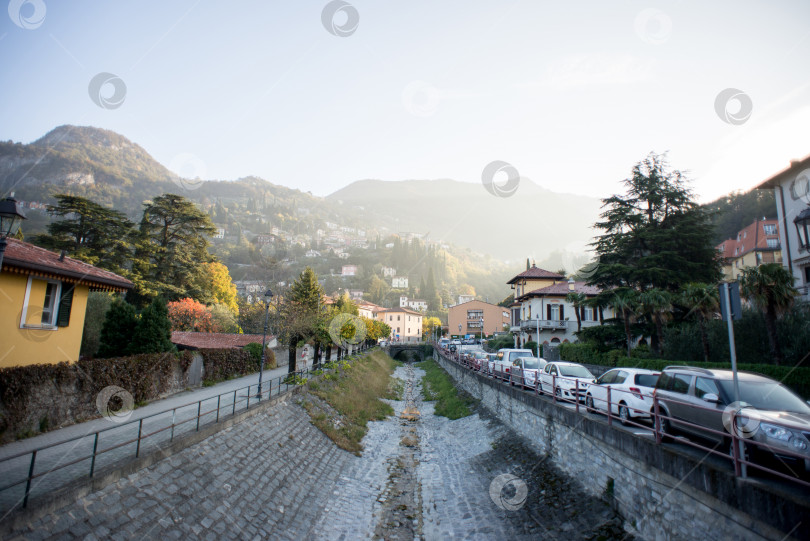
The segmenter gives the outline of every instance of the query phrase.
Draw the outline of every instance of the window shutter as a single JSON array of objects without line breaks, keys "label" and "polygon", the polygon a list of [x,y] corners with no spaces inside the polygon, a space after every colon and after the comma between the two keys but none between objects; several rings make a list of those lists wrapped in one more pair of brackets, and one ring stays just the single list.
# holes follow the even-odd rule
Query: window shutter
[{"label": "window shutter", "polygon": [[547,305],[547,319],[550,320],[551,320],[551,304]]},{"label": "window shutter", "polygon": [[561,304],[559,306],[559,320],[562,321],[565,319],[564,316],[564,306],[565,305]]},{"label": "window shutter", "polygon": [[63,282],[62,285],[62,294],[59,301],[56,325],[59,327],[65,327],[69,326],[73,297],[75,286],[74,284],[70,284]]}]

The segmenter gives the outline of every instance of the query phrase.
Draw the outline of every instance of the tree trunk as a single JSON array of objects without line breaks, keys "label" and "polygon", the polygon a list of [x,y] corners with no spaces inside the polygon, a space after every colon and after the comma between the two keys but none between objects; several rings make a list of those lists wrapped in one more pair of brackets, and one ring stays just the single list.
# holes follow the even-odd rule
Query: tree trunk
[{"label": "tree trunk", "polygon": [[653,320],[655,328],[655,333],[652,337],[652,341],[651,348],[654,355],[660,358],[662,356],[663,346],[663,323],[661,319],[658,315],[654,315]]},{"label": "tree trunk", "polygon": [[769,305],[764,315],[766,328],[767,332],[772,356],[775,365],[780,365],[782,361],[782,354],[779,345],[777,335],[776,318],[777,320],[775,309]]},{"label": "tree trunk", "polygon": [[288,346],[288,354],[289,358],[288,365],[288,373],[292,373],[296,371],[296,367],[297,353],[296,354],[297,337],[291,337],[290,342]]},{"label": "tree trunk", "polygon": [[326,351],[325,356],[325,362],[330,362],[331,360],[331,349],[332,351],[331,343],[330,343],[326,346],[325,351]]},{"label": "tree trunk", "polygon": [[[575,311],[577,319],[577,325],[578,329],[577,333],[581,331],[581,318],[580,311],[578,307],[575,307]],[[539,338],[538,336],[538,340],[539,342]]]},{"label": "tree trunk", "polygon": [[631,333],[629,319],[626,309],[623,312],[623,320],[626,336],[627,354],[630,358],[631,350],[632,338]]},{"label": "tree trunk", "polygon": [[709,362],[709,346],[705,321],[705,317],[702,313],[698,313],[699,328],[701,333],[702,346],[703,350],[704,362]]},{"label": "tree trunk", "polygon": [[320,342],[316,341],[314,347],[313,369],[317,368],[320,364],[321,350],[321,346]]}]

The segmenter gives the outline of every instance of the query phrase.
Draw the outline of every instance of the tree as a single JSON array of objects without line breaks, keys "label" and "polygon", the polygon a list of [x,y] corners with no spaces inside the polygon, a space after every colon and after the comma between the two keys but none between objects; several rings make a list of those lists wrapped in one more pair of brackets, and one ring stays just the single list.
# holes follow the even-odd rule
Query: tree
[{"label": "tree", "polygon": [[626,341],[627,353],[629,358],[632,347],[633,337],[631,330],[631,324],[638,306],[637,301],[637,294],[633,289],[616,289],[611,293],[610,302],[614,309],[620,313],[624,328]]},{"label": "tree", "polygon": [[775,365],[781,364],[783,356],[778,340],[776,322],[779,316],[791,307],[798,292],[794,285],[794,277],[791,272],[779,263],[769,263],[754,267],[744,267],[740,279],[741,293],[763,312],[771,352]]},{"label": "tree", "polygon": [[95,291],[88,294],[82,338],[81,348],[80,352],[82,356],[91,357],[95,356],[99,348],[100,342],[101,330],[109,310],[114,300],[114,294],[107,292]]},{"label": "tree", "polygon": [[167,316],[171,324],[171,330],[176,331],[209,332],[214,332],[214,324],[211,310],[205,305],[190,298],[185,298],[177,301],[171,301],[167,303]]},{"label": "tree", "polygon": [[691,282],[684,285],[680,292],[679,301],[689,309],[689,313],[695,313],[700,330],[704,362],[709,362],[710,358],[709,344],[706,326],[706,323],[719,308],[719,292],[717,286],[698,282]]},{"label": "tree", "polygon": [[426,317],[428,316],[422,318],[422,335],[430,337],[435,328],[441,329],[442,324],[441,320],[437,317]]},{"label": "tree", "polygon": [[38,235],[33,239],[36,244],[52,250],[64,250],[74,258],[114,272],[124,274],[127,263],[131,258],[132,248],[131,240],[134,224],[121,212],[107,208],[86,198],[64,194],[56,194],[57,204],[48,207],[48,214],[59,219],[47,225],[48,234]]},{"label": "tree", "polygon": [[292,284],[289,294],[285,300],[279,315],[282,319],[282,324],[278,333],[284,338],[288,345],[289,359],[288,371],[291,373],[296,371],[296,347],[301,340],[305,340],[314,336],[318,326],[319,314],[319,308],[322,302],[323,290],[319,284],[317,276],[311,267],[307,267]]},{"label": "tree", "polygon": [[162,298],[157,297],[152,302],[141,314],[131,338],[131,344],[130,353],[134,354],[141,353],[158,353],[175,351],[175,347],[171,341],[171,322],[169,321],[166,303]]},{"label": "tree", "polygon": [[498,303],[498,306],[506,307],[510,307],[515,301],[515,297],[514,293],[511,293],[511,294]]},{"label": "tree", "polygon": [[575,314],[576,316],[578,329],[577,332],[581,332],[581,309],[585,304],[587,300],[587,296],[585,294],[571,291],[566,296],[566,301],[570,303],[574,308]]},{"label": "tree", "polygon": [[669,291],[657,288],[651,288],[640,293],[638,297],[639,308],[642,313],[648,316],[655,329],[652,339],[651,348],[654,355],[661,357],[663,348],[663,333],[664,323],[670,314],[672,309],[672,296]]},{"label": "tree", "polygon": [[211,315],[213,331],[219,333],[242,333],[237,321],[237,317],[227,305],[216,303],[208,307]]},{"label": "tree", "polygon": [[112,303],[106,314],[99,338],[98,357],[105,358],[126,355],[128,351],[137,322],[136,312],[133,306],[119,298]]},{"label": "tree", "polygon": [[172,300],[188,297],[205,301],[204,277],[207,269],[205,264],[213,261],[213,257],[208,253],[209,238],[216,230],[208,215],[203,212],[192,202],[181,196],[173,194],[163,194],[144,204],[143,216],[140,224],[138,244],[136,251],[137,269],[149,284],[149,297],[154,294],[163,295]]},{"label": "tree", "polygon": [[692,281],[717,282],[721,275],[718,255],[712,243],[712,228],[709,214],[695,202],[683,174],[678,170],[670,170],[665,157],[651,153],[633,167],[632,176],[624,181],[627,193],[603,199],[602,221],[596,223],[595,227],[603,231],[592,244],[597,256],[597,264],[588,282],[604,289],[615,287],[629,287],[641,290],[657,288],[675,291],[683,284]]},{"label": "tree", "polygon": [[203,284],[198,288],[210,294],[209,302],[213,304],[221,304],[231,311],[234,316],[238,315],[239,309],[237,300],[238,296],[237,290],[227,267],[219,261],[213,261],[204,265],[206,271],[200,275],[204,280]]}]

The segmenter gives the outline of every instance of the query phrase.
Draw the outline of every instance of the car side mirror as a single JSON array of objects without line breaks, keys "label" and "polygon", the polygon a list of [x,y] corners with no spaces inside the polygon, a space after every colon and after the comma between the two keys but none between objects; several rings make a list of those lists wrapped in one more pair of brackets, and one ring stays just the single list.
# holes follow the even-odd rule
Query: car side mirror
[{"label": "car side mirror", "polygon": [[721,401],[720,400],[717,394],[713,393],[707,393],[703,395],[702,399],[707,402],[715,403],[719,403]]}]

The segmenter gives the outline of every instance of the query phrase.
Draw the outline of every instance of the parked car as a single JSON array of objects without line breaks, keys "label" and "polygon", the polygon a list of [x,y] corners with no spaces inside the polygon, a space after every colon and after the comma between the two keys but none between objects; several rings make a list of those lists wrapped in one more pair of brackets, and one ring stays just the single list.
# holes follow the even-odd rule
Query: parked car
[{"label": "parked car", "polygon": [[[780,460],[798,465],[810,473],[810,405],[783,384],[761,375],[738,371],[739,401],[747,405],[739,411],[737,432],[752,441],[768,445],[771,449],[755,445],[744,445],[745,454],[753,461],[757,456],[774,456]],[[663,369],[656,386],[655,393],[661,415],[659,428],[664,435],[682,433],[722,445],[728,453],[732,452],[728,406],[735,401],[732,370],[671,366]],[[780,450],[792,453],[783,455]]]},{"label": "parked car", "polygon": [[540,391],[549,394],[554,394],[559,398],[573,400],[584,400],[588,385],[596,381],[594,376],[583,366],[576,363],[555,361],[548,363],[540,374]]},{"label": "parked car", "polygon": [[543,369],[547,363],[545,359],[534,357],[518,357],[515,360],[510,371],[510,383],[513,385],[518,384],[525,388],[526,387],[535,388],[537,383],[538,375],[539,371]]},{"label": "parked car", "polygon": [[459,346],[462,345],[461,342],[462,341],[458,339],[454,339],[452,340],[451,340],[450,344],[453,345]]},{"label": "parked car", "polygon": [[660,373],[652,370],[632,368],[615,368],[605,373],[597,379],[595,383],[588,386],[585,401],[588,412],[595,410],[607,412],[608,386],[611,390],[610,405],[612,414],[618,414],[623,424],[627,424],[632,418],[649,419],[653,404],[652,394]]},{"label": "parked car", "polygon": [[498,359],[497,353],[486,353],[487,357],[485,368],[484,372],[490,376],[494,376],[494,366]]},{"label": "parked car", "polygon": [[493,364],[492,369],[492,376],[507,380],[513,363],[518,357],[533,357],[533,352],[529,349],[519,349],[506,348],[498,350],[497,359]]},{"label": "parked car", "polygon": [[472,362],[475,369],[479,371],[484,371],[486,368],[488,357],[489,354],[479,350],[474,352]]}]

